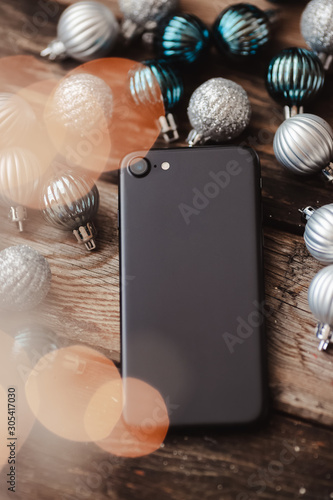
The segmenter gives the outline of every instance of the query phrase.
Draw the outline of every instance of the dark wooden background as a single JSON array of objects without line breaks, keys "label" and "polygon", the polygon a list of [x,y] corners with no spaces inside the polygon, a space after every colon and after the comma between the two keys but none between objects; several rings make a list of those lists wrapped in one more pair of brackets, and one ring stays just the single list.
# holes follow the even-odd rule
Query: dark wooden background
[{"label": "dark wooden background", "polygon": [[[271,44],[261,59],[250,63],[231,63],[213,51],[199,67],[191,68],[185,76],[186,95],[183,102],[175,112],[178,119],[182,146],[190,128],[186,117],[186,105],[193,90],[210,77],[221,76],[235,80],[247,89],[253,108],[251,126],[240,139],[255,147],[262,159],[266,285],[267,302],[273,311],[267,321],[268,355],[272,409],[268,422],[259,429],[241,432],[206,429],[195,433],[170,433],[162,447],[152,455],[138,459],[119,458],[106,454],[91,444],[74,444],[54,436],[37,424],[19,454],[19,488],[14,497],[27,500],[79,499],[83,498],[123,500],[140,499],[213,500],[296,499],[324,500],[333,498],[333,350],[325,354],[318,352],[314,331],[315,322],[307,303],[307,287],[321,265],[309,256],[302,238],[303,227],[297,210],[307,205],[319,206],[332,201],[333,187],[325,183],[320,176],[309,178],[294,177],[279,166],[273,155],[272,142],[274,133],[282,119],[282,109],[266,94],[264,78],[268,60],[284,46],[306,46],[299,31],[299,20],[305,1],[279,3],[281,11]],[[89,254],[76,244],[71,235],[46,226],[38,213],[32,213],[23,236],[10,225],[4,210],[0,215],[1,233],[0,248],[27,242],[49,259],[53,275],[52,287],[47,299],[32,315],[32,319],[50,327],[62,339],[96,348],[119,364],[120,357],[118,282],[118,247],[116,222],[117,202],[117,186],[107,180],[100,180],[101,206],[97,221],[99,232],[97,253]],[[41,3],[31,0],[0,0],[0,53],[2,57],[21,54],[36,55],[55,36],[58,17],[67,4],[61,1],[57,15],[50,15],[44,26],[35,26]],[[233,2],[225,0],[185,0],[180,3],[183,10],[197,15],[210,25],[221,10]],[[322,97],[306,109],[333,123],[332,75],[328,74]],[[152,56],[143,46],[125,48],[117,46],[112,55],[139,60]],[[77,65],[74,61],[59,63],[44,63],[45,73],[50,69],[59,78]],[[115,0],[104,0],[120,19],[120,13]],[[261,8],[272,8],[273,4],[260,0],[252,1]],[[3,73],[0,81],[7,81]]]}]

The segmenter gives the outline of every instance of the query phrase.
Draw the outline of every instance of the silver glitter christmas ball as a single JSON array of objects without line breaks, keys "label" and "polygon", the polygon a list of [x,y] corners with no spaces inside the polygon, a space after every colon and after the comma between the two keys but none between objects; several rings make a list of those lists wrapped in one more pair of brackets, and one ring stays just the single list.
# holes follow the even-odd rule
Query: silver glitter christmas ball
[{"label": "silver glitter christmas ball", "polygon": [[6,248],[0,252],[0,309],[7,311],[23,311],[32,309],[38,305],[45,297],[49,291],[51,279],[51,273],[49,265],[46,259],[36,250],[26,245],[19,245]]},{"label": "silver glitter christmas ball", "polygon": [[214,78],[207,81],[195,90],[190,99],[187,112],[191,124],[194,130],[189,134],[188,141],[190,145],[209,140],[220,142],[228,141],[240,135],[249,123],[251,115],[251,106],[246,92],[241,86],[234,82],[223,78]]},{"label": "silver glitter christmas ball", "polygon": [[319,323],[317,327],[317,336],[321,341],[319,345],[319,350],[326,350],[330,342],[332,342],[333,318],[333,265],[330,265],[319,271],[313,279],[310,285],[308,293],[308,302],[312,312]]},{"label": "silver glitter christmas ball", "polygon": [[68,56],[83,62],[98,58],[104,57],[109,53],[118,37],[119,27],[117,20],[109,8],[101,3],[93,1],[79,1],[68,7],[62,14],[59,21],[57,31],[57,39],[51,42],[49,46],[41,52],[42,57],[47,57],[52,60],[62,59]]},{"label": "silver glitter christmas ball", "polygon": [[51,117],[70,131],[83,136],[88,133],[94,128],[98,128],[101,120],[109,123],[112,117],[113,105],[113,96],[110,87],[100,78],[91,74],[85,73],[81,73],[69,76],[60,82],[54,94],[51,110]]},{"label": "silver glitter christmas ball", "polygon": [[36,125],[36,116],[32,108],[27,101],[18,95],[1,91],[0,96],[0,143],[1,147],[6,147],[19,144],[22,139],[29,130]]},{"label": "silver glitter christmas ball", "polygon": [[131,21],[136,25],[145,28],[148,23],[150,28],[156,27],[160,20],[164,18],[178,7],[179,1],[177,0],[119,0],[119,6],[125,18]]},{"label": "silver glitter christmas ball", "polygon": [[289,170],[296,174],[306,175],[313,174],[325,168],[333,158],[333,130],[327,122],[318,116],[310,114],[300,114],[286,120],[282,123],[275,134],[273,146],[275,155],[278,161]]},{"label": "silver glitter christmas ball", "polygon": [[333,4],[332,0],[312,0],[307,5],[303,13],[301,20],[301,29],[303,37],[311,49],[320,54],[326,54],[333,55]]},{"label": "silver glitter christmas ball", "polygon": [[329,204],[324,206],[323,206],[316,210],[314,212],[308,220],[305,228],[304,237],[306,246],[311,255],[318,260],[325,263],[333,263],[333,204]]}]

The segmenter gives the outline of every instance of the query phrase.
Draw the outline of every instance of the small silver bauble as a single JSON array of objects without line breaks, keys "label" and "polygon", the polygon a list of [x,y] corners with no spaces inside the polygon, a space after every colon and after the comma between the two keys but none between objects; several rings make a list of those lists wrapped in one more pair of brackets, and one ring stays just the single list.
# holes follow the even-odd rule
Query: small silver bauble
[{"label": "small silver bauble", "polygon": [[312,256],[321,262],[328,264],[333,262],[333,204],[329,204],[321,207],[316,210],[311,207],[305,208],[302,212],[307,222],[305,229],[304,236],[305,243],[308,250]]},{"label": "small silver bauble", "polygon": [[312,174],[324,169],[329,165],[333,155],[333,130],[327,122],[318,116],[310,114],[300,114],[286,120],[279,127],[275,135],[273,144],[275,156],[280,163],[295,174],[307,175]]},{"label": "small silver bauble", "polygon": [[0,252],[0,309],[8,311],[23,311],[32,309],[38,305],[45,297],[49,291],[51,279],[51,273],[49,265],[46,259],[37,250],[25,245],[8,247]]},{"label": "small silver bauble", "polygon": [[303,13],[301,20],[301,28],[302,34],[309,47],[318,54],[324,64],[325,69],[328,69],[332,61],[333,53],[333,4],[332,0],[312,0],[307,5]]},{"label": "small silver bauble", "polygon": [[0,203],[10,206],[10,217],[13,222],[17,222],[20,231],[23,231],[23,222],[27,217],[26,206],[34,205],[37,197],[37,193],[43,173],[42,165],[34,154],[28,150],[23,148],[14,147],[5,149],[0,152]]},{"label": "small silver bauble", "polygon": [[[61,343],[59,339],[52,330],[44,326],[35,324],[31,325],[26,325],[15,328],[13,333],[14,339],[13,354],[15,355],[20,353],[22,348],[33,364],[33,367],[43,357],[50,353],[54,353],[60,347]],[[53,358],[51,354],[49,358]]]},{"label": "small silver bauble", "polygon": [[60,229],[72,231],[79,243],[84,243],[88,251],[96,248],[96,244],[94,238],[96,234],[96,230],[93,221],[97,213],[99,205],[99,192],[93,181],[85,175],[74,173],[61,173],[56,175],[46,183],[42,191],[41,208],[43,217],[47,222]]},{"label": "small silver bauble", "polygon": [[188,116],[193,129],[190,133],[187,139],[190,147],[199,142],[204,142],[210,140],[217,142],[222,142],[230,140],[240,135],[249,123],[251,115],[251,106],[246,92],[241,86],[234,82],[223,78],[214,78],[207,81],[195,90],[190,99],[188,109]]},{"label": "small silver bauble", "polygon": [[179,0],[119,0],[119,6],[125,18],[122,25],[122,32],[125,38],[129,39],[145,30],[151,30],[155,29],[160,21],[172,12],[176,10],[179,4]]},{"label": "small silver bauble", "polygon": [[119,25],[114,15],[108,7],[98,2],[88,0],[77,2],[65,9],[60,18],[57,29],[57,39],[51,42],[48,47],[41,52],[41,56],[47,57],[51,60],[62,59],[70,57],[83,62],[106,56],[112,48],[118,36],[119,30]]},{"label": "small silver bauble", "polygon": [[30,129],[36,125],[36,115],[28,102],[18,95],[1,91],[0,96],[0,143],[1,147],[6,147],[19,144]]},{"label": "small silver bauble", "polygon": [[310,285],[308,293],[308,300],[310,308],[315,317],[318,321],[316,332],[317,337],[320,341],[318,349],[321,350],[326,350],[330,342],[333,342],[333,265],[324,268],[316,274]]},{"label": "small silver bauble", "polygon": [[113,108],[113,96],[110,87],[100,78],[88,73],[79,73],[67,77],[61,81],[56,90],[53,97],[51,112],[51,117],[71,132],[83,136],[88,133],[94,128],[99,128],[101,120],[108,124],[111,120]]}]

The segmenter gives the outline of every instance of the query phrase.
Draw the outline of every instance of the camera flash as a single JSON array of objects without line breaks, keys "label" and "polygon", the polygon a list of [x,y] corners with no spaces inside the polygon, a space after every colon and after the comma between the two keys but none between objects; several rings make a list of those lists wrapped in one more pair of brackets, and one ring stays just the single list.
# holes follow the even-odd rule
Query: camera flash
[{"label": "camera flash", "polygon": [[170,167],[170,166],[169,162],[164,162],[161,164],[161,168],[164,170],[168,170]]}]

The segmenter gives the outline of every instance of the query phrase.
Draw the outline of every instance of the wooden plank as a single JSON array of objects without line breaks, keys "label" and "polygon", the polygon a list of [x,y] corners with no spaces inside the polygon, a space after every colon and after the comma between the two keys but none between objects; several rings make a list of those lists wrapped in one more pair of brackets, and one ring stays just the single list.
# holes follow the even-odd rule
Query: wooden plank
[{"label": "wooden plank", "polygon": [[315,336],[315,329],[316,321],[310,311],[307,301],[307,292],[309,284],[316,273],[321,269],[322,265],[309,256],[302,238],[288,235],[268,229],[265,233],[266,289],[266,296],[267,302],[272,309],[272,313],[267,322],[270,377],[272,392],[276,407],[323,424],[332,425],[332,409],[333,361],[332,352],[321,353],[316,350],[318,342]]},{"label": "wooden plank", "polygon": [[119,458],[101,451],[93,444],[71,443],[49,433],[37,425],[19,455],[20,466],[19,491],[26,498],[74,500],[84,498],[98,500],[110,499],[115,500],[135,500],[159,498],[163,500],[192,500],[197,497],[212,500],[254,500],[258,498],[269,500],[280,498],[287,499],[304,498],[319,500],[326,500],[333,497],[332,475],[333,463],[332,449],[333,443],[333,433],[329,430],[314,428],[304,423],[277,416],[260,429],[242,432],[207,429],[193,433],[170,434],[160,449],[152,455],[135,459]]}]

